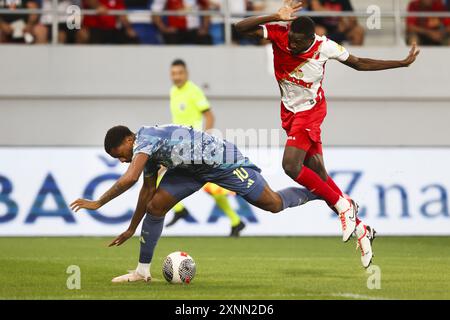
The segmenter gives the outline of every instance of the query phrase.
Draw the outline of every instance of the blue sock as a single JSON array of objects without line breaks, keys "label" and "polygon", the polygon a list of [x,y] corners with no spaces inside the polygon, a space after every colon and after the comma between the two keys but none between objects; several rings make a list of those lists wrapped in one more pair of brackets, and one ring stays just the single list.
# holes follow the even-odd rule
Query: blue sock
[{"label": "blue sock", "polygon": [[283,209],[295,207],[302,205],[308,202],[313,200],[320,199],[319,197],[308,190],[304,188],[291,187],[276,192],[281,196],[283,204]]},{"label": "blue sock", "polygon": [[151,262],[153,256],[154,250],[163,230],[164,222],[164,216],[161,217],[153,216],[149,213],[147,213],[142,225],[141,235],[140,240],[140,253],[139,262],[147,264]]}]

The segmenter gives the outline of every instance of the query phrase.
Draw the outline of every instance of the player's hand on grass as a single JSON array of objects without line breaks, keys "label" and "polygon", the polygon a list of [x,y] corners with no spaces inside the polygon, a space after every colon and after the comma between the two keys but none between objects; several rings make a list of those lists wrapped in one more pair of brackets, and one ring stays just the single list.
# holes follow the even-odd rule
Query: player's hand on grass
[{"label": "player's hand on grass", "polygon": [[119,246],[129,239],[129,238],[133,236],[135,231],[129,229],[127,230],[121,234],[116,238],[109,244],[109,247],[114,246]]},{"label": "player's hand on grass", "polygon": [[416,59],[420,51],[417,47],[417,43],[413,43],[408,55],[406,59],[403,60],[403,63],[405,67],[407,67],[413,63]]},{"label": "player's hand on grass", "polygon": [[96,210],[101,207],[101,204],[97,201],[88,200],[84,199],[78,199],[76,200],[70,204],[71,209],[75,212],[77,212],[81,209],[94,210]]},{"label": "player's hand on grass", "polygon": [[279,9],[277,13],[278,19],[280,21],[291,21],[297,18],[292,14],[302,9],[302,2],[298,2],[295,0],[284,0],[284,4],[282,8]]}]

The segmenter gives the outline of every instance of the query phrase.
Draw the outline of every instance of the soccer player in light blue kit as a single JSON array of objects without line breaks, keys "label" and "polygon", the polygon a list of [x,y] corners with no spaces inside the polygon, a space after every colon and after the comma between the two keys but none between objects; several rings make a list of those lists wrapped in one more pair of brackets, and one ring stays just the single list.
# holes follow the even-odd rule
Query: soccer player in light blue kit
[{"label": "soccer player in light blue kit", "polygon": [[[97,200],[78,199],[71,204],[71,208],[76,212],[81,209],[96,210],[132,187],[143,173],[143,185],[140,191],[137,205],[128,229],[111,242],[110,246],[119,246],[136,233],[136,229],[144,216],[141,233],[139,264],[133,272],[114,278],[112,282],[150,281],[150,267],[154,250],[162,232],[165,214],[178,202],[202,188],[205,183],[211,182],[237,193],[250,203],[264,210],[276,213],[290,207],[295,207],[318,198],[313,194],[304,188],[292,187],[274,192],[260,174],[261,170],[239,151],[234,144],[189,127],[176,125],[165,125],[163,126],[143,126],[135,133],[125,126],[116,126],[108,130],[104,140],[105,151],[114,158],[130,164],[127,170],[110,189]],[[168,168],[158,187],[156,187],[157,173],[161,165]]]}]

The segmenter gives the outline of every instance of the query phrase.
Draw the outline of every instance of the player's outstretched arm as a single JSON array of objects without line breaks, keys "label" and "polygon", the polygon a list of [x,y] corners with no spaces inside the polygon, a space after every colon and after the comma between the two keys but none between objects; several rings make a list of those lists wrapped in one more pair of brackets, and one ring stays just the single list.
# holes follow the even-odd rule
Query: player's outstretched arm
[{"label": "player's outstretched arm", "polygon": [[284,6],[279,9],[277,13],[270,15],[249,17],[235,24],[235,28],[237,32],[250,36],[258,37],[263,38],[264,34],[262,28],[259,26],[270,22],[287,21],[291,21],[295,19],[294,13],[302,9],[302,2],[298,2],[294,0],[284,0]]},{"label": "player's outstretched arm", "polygon": [[144,169],[146,163],[148,159],[148,155],[142,153],[138,153],[133,159],[129,167],[125,173],[118,179],[116,183],[97,200],[78,199],[70,204],[71,209],[76,212],[82,209],[92,210],[96,210],[102,206],[118,196],[130,188],[136,183]]},{"label": "player's outstretched arm", "polygon": [[351,55],[349,57],[346,61],[342,61],[342,63],[356,70],[361,71],[374,71],[405,67],[407,67],[413,63],[416,59],[420,51],[414,43],[410,50],[408,55],[405,59],[401,60],[381,60],[365,58],[362,58]]},{"label": "player's outstretched arm", "polygon": [[157,174],[150,177],[143,177],[143,184],[140,191],[138,200],[136,208],[129,226],[127,230],[114,239],[109,245],[109,247],[114,246],[119,246],[131,237],[133,236],[139,224],[144,216],[146,212],[147,205],[154,195],[156,190],[156,186]]}]

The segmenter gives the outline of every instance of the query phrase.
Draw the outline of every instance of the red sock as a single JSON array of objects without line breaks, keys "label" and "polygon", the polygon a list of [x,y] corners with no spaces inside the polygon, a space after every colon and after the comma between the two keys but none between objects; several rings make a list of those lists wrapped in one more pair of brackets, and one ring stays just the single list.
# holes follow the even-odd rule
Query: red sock
[{"label": "red sock", "polygon": [[340,189],[335,183],[329,175],[326,182],[330,188],[331,188],[337,193],[341,196],[344,196],[343,192]]},{"label": "red sock", "polygon": [[[329,175],[326,182],[335,192],[336,192],[340,194],[340,196],[346,197],[345,196],[344,194],[335,183]],[[362,222],[361,221],[357,216],[355,220],[356,221],[356,225],[358,225]]]},{"label": "red sock", "polygon": [[334,206],[339,199],[340,195],[337,193],[312,170],[303,165],[301,170],[298,176],[295,181],[304,186],[310,191],[319,196],[326,201],[329,205]]}]

